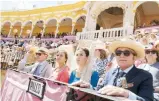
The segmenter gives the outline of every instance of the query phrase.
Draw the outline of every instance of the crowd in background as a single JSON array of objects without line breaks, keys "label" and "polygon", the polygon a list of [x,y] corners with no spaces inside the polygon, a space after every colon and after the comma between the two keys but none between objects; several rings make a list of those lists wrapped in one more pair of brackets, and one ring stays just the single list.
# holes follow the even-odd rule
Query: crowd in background
[{"label": "crowd in background", "polygon": [[[127,39],[120,40],[116,42],[106,42],[98,41],[90,43],[81,44],[73,40],[60,40],[56,42],[50,41],[33,40],[29,41],[19,40],[9,41],[1,40],[0,45],[1,43],[1,51],[2,51],[1,55],[8,51],[18,51],[23,53],[24,55],[17,63],[18,67],[17,68],[18,70],[30,73],[34,75],[45,77],[54,80],[56,80],[71,84],[75,86],[99,90],[99,93],[110,95],[106,92],[111,92],[113,96],[113,94],[117,96],[122,96],[132,100],[152,101],[154,96],[156,101],[159,101],[159,33],[149,33],[143,34],[138,32],[136,35],[125,38]],[[117,68],[115,70],[111,68],[124,66],[125,61],[131,65],[144,70],[142,71],[136,69],[136,74],[144,77],[140,81],[134,81],[138,83],[136,84],[128,85],[126,86],[130,86],[129,93],[127,90],[119,88],[114,88],[114,86],[122,87],[122,85],[119,86],[116,77],[112,78],[110,76],[111,72],[118,75],[117,70],[118,72]],[[108,85],[112,83],[113,87],[102,88],[104,85]],[[127,70],[127,74],[123,74],[123,78],[128,74],[130,70]],[[120,55],[124,57],[128,60],[124,60],[124,58],[119,59]],[[110,79],[114,79],[117,83],[113,83]],[[116,92],[122,92],[122,94],[117,94]],[[133,60],[128,57],[133,56]],[[143,94],[145,90],[148,94]],[[153,76],[152,77],[147,73],[148,72]],[[115,92],[109,91],[109,88]],[[86,47],[85,46],[86,44],[90,44]],[[146,74],[144,71],[147,71]],[[141,72],[141,74],[137,73]],[[133,88],[134,85],[136,86]]]}]

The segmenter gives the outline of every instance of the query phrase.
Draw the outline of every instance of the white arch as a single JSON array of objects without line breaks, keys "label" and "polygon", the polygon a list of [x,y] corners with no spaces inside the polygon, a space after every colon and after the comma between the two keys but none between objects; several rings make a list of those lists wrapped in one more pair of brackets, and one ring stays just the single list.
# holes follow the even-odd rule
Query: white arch
[{"label": "white arch", "polygon": [[61,18],[58,22],[61,23],[63,19],[67,19],[68,18],[72,20],[73,22],[73,18],[68,16],[66,17]]},{"label": "white arch", "polygon": [[133,8],[133,10],[137,10],[138,7],[142,4],[146,2],[157,2],[155,3],[159,4],[159,1],[141,1],[137,2]]},{"label": "white arch", "polygon": [[25,22],[24,21],[23,25],[24,27],[27,23],[31,22],[34,23],[30,20]]},{"label": "white arch", "polygon": [[33,25],[37,25],[35,24],[39,21],[43,21],[44,25],[45,23],[45,21],[41,19],[35,21],[34,20]]},{"label": "white arch", "polygon": [[22,22],[17,20],[18,21],[16,21],[13,23],[13,27],[16,23],[20,22],[22,26]]},{"label": "white arch", "polygon": [[47,24],[52,20],[56,20],[57,23],[57,19],[55,18],[50,18],[46,20],[45,24]]},{"label": "white arch", "polygon": [[95,2],[95,3],[92,8],[90,12],[91,16],[96,19],[97,19],[98,15],[103,11],[106,9],[108,9],[112,7],[117,7],[122,8],[124,14],[126,7],[126,3],[124,2],[110,2],[102,1],[100,2]]},{"label": "white arch", "polygon": [[12,25],[11,21],[6,20],[6,22],[5,20],[2,24],[3,27],[5,23],[9,22],[10,24],[11,25]]},{"label": "white arch", "polygon": [[77,23],[77,21],[80,17],[85,16],[86,18],[86,14],[81,14],[83,15],[78,15],[75,19],[74,21]]}]

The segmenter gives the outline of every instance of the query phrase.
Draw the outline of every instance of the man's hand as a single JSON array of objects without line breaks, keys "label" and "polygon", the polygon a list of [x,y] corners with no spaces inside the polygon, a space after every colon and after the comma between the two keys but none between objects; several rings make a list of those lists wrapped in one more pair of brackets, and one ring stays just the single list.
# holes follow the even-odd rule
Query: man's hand
[{"label": "man's hand", "polygon": [[128,98],[129,96],[129,91],[125,89],[113,86],[109,85],[107,86],[106,86],[102,88],[98,91],[98,93],[111,96],[116,96]]}]

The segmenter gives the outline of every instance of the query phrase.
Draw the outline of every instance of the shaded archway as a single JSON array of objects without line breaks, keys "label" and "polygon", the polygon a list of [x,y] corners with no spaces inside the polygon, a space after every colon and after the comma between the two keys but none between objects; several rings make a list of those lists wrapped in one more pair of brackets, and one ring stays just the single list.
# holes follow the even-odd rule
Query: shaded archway
[{"label": "shaded archway", "polygon": [[45,32],[44,37],[55,37],[55,33],[56,29],[57,21],[56,19],[50,19],[46,24]]},{"label": "shaded archway", "polygon": [[1,31],[1,35],[5,37],[7,37],[8,33],[9,34],[11,26],[11,22],[5,22],[2,27]]},{"label": "shaded archway", "polygon": [[62,33],[67,34],[71,34],[72,28],[72,19],[70,18],[65,18],[60,22],[58,30],[58,34],[64,34]]},{"label": "shaded archway", "polygon": [[149,2],[145,2],[139,5],[136,10],[134,21],[135,21],[134,24],[135,22],[134,26],[135,30],[137,28],[141,28],[150,26],[154,26],[159,25],[159,7],[157,3],[152,1],[147,1]]},{"label": "shaded archway", "polygon": [[36,22],[32,32],[32,38],[33,36],[40,37],[42,36],[42,32],[44,27],[43,28],[44,22],[43,20],[40,20]]},{"label": "shaded archway", "polygon": [[[24,27],[22,31],[21,37],[25,38],[29,38],[31,32],[32,26],[32,22],[31,21],[27,21],[24,25]],[[30,32],[30,33],[29,34],[29,32]]]},{"label": "shaded archway", "polygon": [[81,16],[77,19],[74,29],[74,33],[78,32],[82,32],[82,30],[84,27],[85,26],[86,16]]},{"label": "shaded archway", "polygon": [[97,25],[96,29],[99,30],[101,26],[102,27],[104,28],[102,29],[107,29],[112,28],[112,25],[114,29],[114,25],[121,23],[120,25],[116,26],[115,25],[115,29],[117,27],[122,27],[123,25],[123,9],[118,7],[111,7],[107,9],[106,9],[99,14],[97,20]]},{"label": "shaded archway", "polygon": [[20,22],[15,22],[13,25],[13,26],[10,36],[13,37],[18,37],[20,34],[22,23]]}]

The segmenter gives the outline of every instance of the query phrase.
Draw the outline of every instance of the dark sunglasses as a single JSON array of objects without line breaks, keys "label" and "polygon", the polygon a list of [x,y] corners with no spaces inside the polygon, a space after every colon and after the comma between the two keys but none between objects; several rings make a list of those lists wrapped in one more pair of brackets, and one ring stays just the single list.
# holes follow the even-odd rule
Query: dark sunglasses
[{"label": "dark sunglasses", "polygon": [[154,50],[151,50],[153,51],[147,50],[144,52],[147,54],[151,54],[149,53],[154,54],[156,54],[158,52]]},{"label": "dark sunglasses", "polygon": [[44,53],[36,53],[36,55],[41,56],[42,54],[47,55]]},{"label": "dark sunglasses", "polygon": [[36,55],[41,56],[43,54],[41,53],[36,53]]},{"label": "dark sunglasses", "polygon": [[132,51],[127,50],[123,51],[119,50],[116,50],[115,53],[116,56],[120,56],[123,52],[124,56],[130,56],[130,54],[136,55],[131,52]]}]

